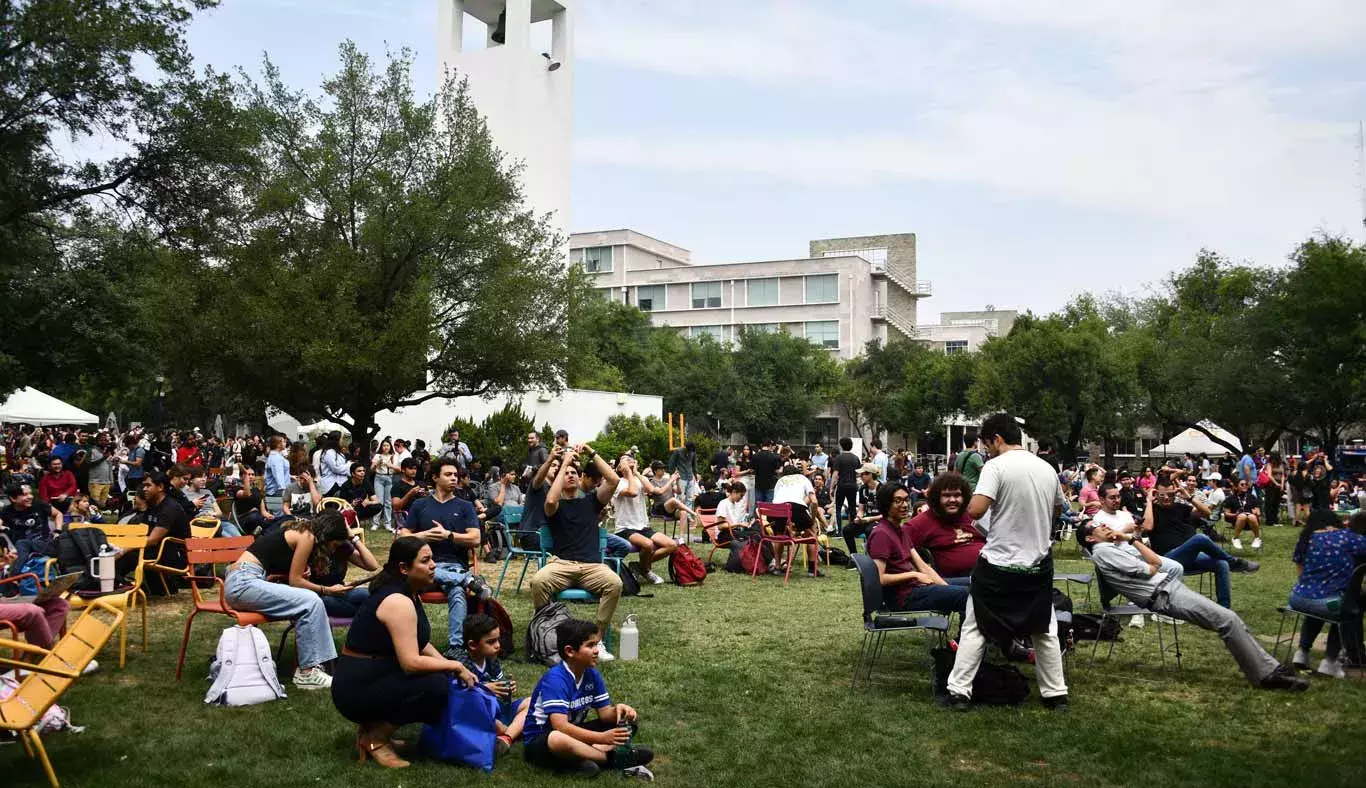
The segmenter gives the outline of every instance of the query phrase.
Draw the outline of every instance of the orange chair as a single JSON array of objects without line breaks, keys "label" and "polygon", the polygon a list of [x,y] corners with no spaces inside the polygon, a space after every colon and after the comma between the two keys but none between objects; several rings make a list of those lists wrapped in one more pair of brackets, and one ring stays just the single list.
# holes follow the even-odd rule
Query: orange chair
[{"label": "orange chair", "polygon": [[[790,554],[792,548],[808,545],[819,547],[819,538],[815,534],[805,537],[797,537],[792,534],[792,507],[790,503],[773,504],[759,501],[756,505],[756,519],[760,535],[759,554],[763,554],[764,543],[774,546],[776,556],[778,547],[782,547],[782,553],[786,558],[784,581],[785,586],[789,584],[791,564],[794,559]],[[788,534],[775,534],[768,518],[781,519],[786,523]],[[756,579],[760,561],[755,561],[751,577]],[[802,552],[805,564],[805,551]]]},{"label": "orange chair", "polygon": [[[273,620],[259,613],[234,610],[226,600],[224,580],[216,576],[186,575],[193,598],[193,607],[187,618],[176,670],[176,680],[181,680],[193,619],[201,612],[225,615],[233,619],[235,623],[242,626],[263,624]],[[205,565],[230,564],[236,561],[255,539],[249,536],[216,538],[191,538],[186,541],[186,552],[189,566],[194,567]],[[200,592],[198,581],[215,583],[217,590],[217,599],[205,599]]]}]

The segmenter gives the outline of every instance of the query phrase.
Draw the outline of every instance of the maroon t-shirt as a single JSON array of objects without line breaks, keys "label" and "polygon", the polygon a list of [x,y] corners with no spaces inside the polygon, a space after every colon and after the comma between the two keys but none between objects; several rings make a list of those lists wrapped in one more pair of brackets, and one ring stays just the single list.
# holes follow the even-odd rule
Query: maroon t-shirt
[{"label": "maroon t-shirt", "polygon": [[901,528],[909,546],[928,548],[933,555],[936,571],[944,578],[970,576],[987,538],[973,526],[971,518],[964,511],[953,521],[947,523],[939,519],[931,510],[927,509],[914,517]]},{"label": "maroon t-shirt", "polygon": [[[869,557],[884,562],[886,574],[893,574],[917,571],[910,557],[910,552],[897,528],[884,518],[877,524],[867,538],[866,550]],[[892,587],[884,587],[884,594],[889,604],[895,600],[894,608],[901,609],[903,598],[915,588],[923,584],[913,581],[909,581]]]}]

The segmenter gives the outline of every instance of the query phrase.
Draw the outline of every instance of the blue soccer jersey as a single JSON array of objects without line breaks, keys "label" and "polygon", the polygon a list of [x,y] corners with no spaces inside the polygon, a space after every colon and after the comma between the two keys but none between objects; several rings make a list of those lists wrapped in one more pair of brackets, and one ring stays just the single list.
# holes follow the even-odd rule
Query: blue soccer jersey
[{"label": "blue soccer jersey", "polygon": [[562,663],[546,671],[537,683],[532,695],[523,733],[523,741],[528,742],[552,731],[549,720],[551,714],[566,714],[572,724],[581,725],[586,721],[590,709],[601,709],[612,705],[602,677],[596,669],[588,668],[578,682],[567,666]]}]

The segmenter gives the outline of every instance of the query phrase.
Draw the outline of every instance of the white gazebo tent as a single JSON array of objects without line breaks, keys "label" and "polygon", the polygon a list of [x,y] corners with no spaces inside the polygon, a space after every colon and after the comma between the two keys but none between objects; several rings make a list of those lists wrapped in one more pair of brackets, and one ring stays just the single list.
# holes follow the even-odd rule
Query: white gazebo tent
[{"label": "white gazebo tent", "polygon": [[[1193,428],[1188,428],[1174,437],[1166,443],[1152,448],[1149,452],[1149,456],[1182,456],[1189,452],[1197,456],[1204,454],[1214,457],[1221,456],[1230,449],[1212,440],[1202,432]],[[1203,421],[1199,423],[1211,433],[1232,445],[1241,449],[1241,442],[1237,437],[1212,422]]]},{"label": "white gazebo tent", "polygon": [[10,395],[0,407],[0,422],[9,423],[24,423],[39,426],[62,425],[99,425],[99,418],[94,415],[30,387],[24,387]]}]

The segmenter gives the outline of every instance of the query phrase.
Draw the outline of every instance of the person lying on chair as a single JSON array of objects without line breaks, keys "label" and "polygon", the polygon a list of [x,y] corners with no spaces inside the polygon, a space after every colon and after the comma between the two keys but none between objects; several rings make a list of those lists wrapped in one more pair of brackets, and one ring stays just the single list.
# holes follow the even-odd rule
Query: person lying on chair
[{"label": "person lying on chair", "polygon": [[1153,551],[1134,534],[1115,531],[1104,525],[1084,524],[1077,531],[1078,540],[1090,545],[1096,570],[1110,586],[1141,608],[1188,622],[1218,633],[1246,677],[1258,688],[1268,689],[1306,690],[1309,684],[1268,654],[1261,646],[1246,625],[1236,614],[1188,588],[1181,582],[1179,569]]}]

